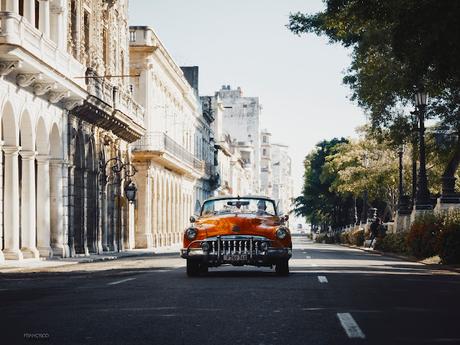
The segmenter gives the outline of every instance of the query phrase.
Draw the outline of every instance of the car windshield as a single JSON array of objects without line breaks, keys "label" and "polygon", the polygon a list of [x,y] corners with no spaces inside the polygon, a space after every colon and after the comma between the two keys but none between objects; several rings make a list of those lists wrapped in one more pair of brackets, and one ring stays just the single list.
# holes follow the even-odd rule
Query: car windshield
[{"label": "car windshield", "polygon": [[204,202],[202,209],[201,216],[207,216],[231,213],[243,213],[247,214],[268,215],[276,215],[274,202],[270,200],[265,199],[249,198],[243,198],[239,199],[225,199],[209,200]]}]

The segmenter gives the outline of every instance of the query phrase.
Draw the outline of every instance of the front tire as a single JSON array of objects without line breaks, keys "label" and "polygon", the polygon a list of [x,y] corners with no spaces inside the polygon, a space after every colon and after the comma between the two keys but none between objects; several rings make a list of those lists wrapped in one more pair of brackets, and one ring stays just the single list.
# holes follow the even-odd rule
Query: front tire
[{"label": "front tire", "polygon": [[187,276],[192,277],[198,276],[200,272],[200,265],[198,262],[187,259],[186,269],[187,275]]},{"label": "front tire", "polygon": [[289,274],[289,265],[288,260],[280,260],[276,265],[275,270],[277,275],[280,276],[288,276]]}]

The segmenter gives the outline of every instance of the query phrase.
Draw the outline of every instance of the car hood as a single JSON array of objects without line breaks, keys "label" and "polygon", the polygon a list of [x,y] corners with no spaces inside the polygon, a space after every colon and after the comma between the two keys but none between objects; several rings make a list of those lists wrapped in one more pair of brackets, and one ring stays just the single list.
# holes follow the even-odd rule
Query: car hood
[{"label": "car hood", "polygon": [[202,217],[197,221],[196,226],[198,229],[206,231],[206,237],[212,237],[220,235],[258,235],[272,238],[273,230],[280,225],[279,217],[275,216],[260,216],[252,214],[236,214],[232,213],[232,214],[207,217]]}]

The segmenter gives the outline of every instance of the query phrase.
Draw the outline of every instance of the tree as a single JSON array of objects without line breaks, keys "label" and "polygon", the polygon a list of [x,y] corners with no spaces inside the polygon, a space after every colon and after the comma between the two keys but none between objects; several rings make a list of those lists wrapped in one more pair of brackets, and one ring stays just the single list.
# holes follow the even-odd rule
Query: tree
[{"label": "tree", "polygon": [[294,34],[311,33],[328,36],[331,42],[336,42],[353,49],[352,61],[343,81],[352,89],[352,98],[369,114],[373,132],[380,134],[384,129],[399,128],[395,123],[404,116],[406,106],[411,104],[415,88],[425,88],[434,98],[434,103],[428,114],[440,119],[441,123],[457,136],[450,144],[451,155],[446,156],[444,175],[444,181],[452,181],[460,161],[460,156],[458,99],[460,94],[460,70],[458,63],[460,59],[460,1],[416,0],[326,0],[326,9],[322,12],[312,15],[299,13],[291,14],[288,27]]},{"label": "tree", "polygon": [[336,154],[339,144],[347,142],[345,138],[339,139],[335,138],[329,141],[325,140],[317,144],[314,150],[307,155],[304,161],[305,168],[303,194],[295,199],[295,212],[306,217],[314,227],[319,226],[326,230],[329,226],[336,227],[352,223],[353,199],[351,195],[344,195],[336,193],[331,187],[335,180],[336,176],[325,171],[324,169],[328,156]]}]

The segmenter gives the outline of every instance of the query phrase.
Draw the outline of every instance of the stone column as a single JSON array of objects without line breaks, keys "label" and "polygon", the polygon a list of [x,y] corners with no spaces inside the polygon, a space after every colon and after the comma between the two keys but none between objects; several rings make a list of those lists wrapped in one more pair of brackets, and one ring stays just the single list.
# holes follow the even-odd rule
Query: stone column
[{"label": "stone column", "polygon": [[49,156],[45,155],[39,155],[36,157],[37,163],[37,246],[41,257],[52,257],[52,250],[50,244],[50,239],[51,235],[50,230],[50,187],[49,164]]},{"label": "stone column", "polygon": [[35,186],[36,188],[35,179],[35,151],[20,151],[20,154],[22,162],[22,177],[21,200],[21,249],[24,258],[38,258],[39,254],[36,245],[36,207]]},{"label": "stone column", "polygon": [[20,237],[19,230],[19,182],[18,159],[19,146],[3,146],[4,159],[4,247],[3,252],[5,259],[19,260],[23,258],[22,253],[19,248]]},{"label": "stone column", "polygon": [[5,5],[5,10],[9,12],[13,12],[17,14],[19,13],[19,1],[17,0],[6,0]]},{"label": "stone column", "polygon": [[135,243],[136,248],[153,248],[153,243],[151,221],[151,204],[152,194],[150,170],[149,167],[144,164],[139,166],[138,172],[136,175],[136,179],[138,187],[138,222],[136,230]]},{"label": "stone column", "polygon": [[64,51],[66,50],[66,37],[67,29],[64,25],[64,6],[58,2],[52,4],[50,8],[50,38],[57,44],[58,48]]},{"label": "stone column", "polygon": [[24,0],[24,17],[29,21],[32,26],[35,26],[35,0]]},{"label": "stone column", "polygon": [[158,174],[156,170],[155,170],[153,174],[153,182],[152,180],[153,188],[153,202],[152,209],[153,207],[152,216],[152,232],[154,241],[154,244],[155,248],[158,244]]},{"label": "stone column", "polygon": [[51,247],[54,255],[62,257],[65,257],[69,250],[68,245],[65,240],[64,225],[64,211],[63,207],[64,203],[63,198],[63,183],[62,179],[63,165],[62,160],[58,159],[52,159],[50,162],[50,217],[51,239]]},{"label": "stone column", "polygon": [[101,193],[101,214],[102,212],[101,218],[102,222],[101,226],[102,234],[102,250],[108,252],[106,251],[110,251],[109,243],[108,230],[108,218],[107,213],[108,209],[107,192],[108,184],[104,183],[101,188],[102,192]]},{"label": "stone column", "polygon": [[4,203],[3,196],[3,158],[2,149],[3,141],[0,141],[0,263],[1,265],[4,261],[4,257],[2,249],[3,249],[3,237],[4,231],[3,212],[3,207]]},{"label": "stone column", "polygon": [[50,11],[49,0],[39,0],[39,30],[43,33],[45,37],[49,38],[50,36]]}]

